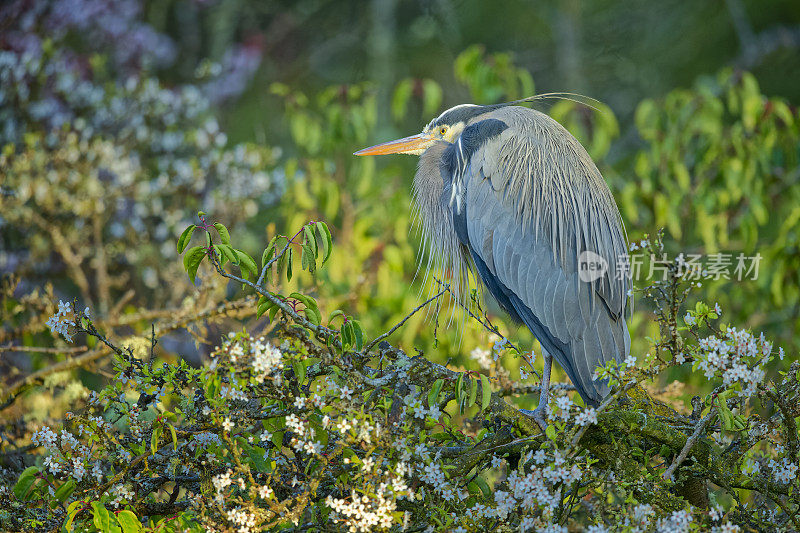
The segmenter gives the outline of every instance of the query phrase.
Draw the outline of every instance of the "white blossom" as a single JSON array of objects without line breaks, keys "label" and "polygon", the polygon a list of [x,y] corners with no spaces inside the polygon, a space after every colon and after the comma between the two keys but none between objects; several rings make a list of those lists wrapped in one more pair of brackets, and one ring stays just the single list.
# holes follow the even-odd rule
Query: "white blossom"
[{"label": "white blossom", "polygon": [[780,461],[776,461],[772,458],[769,462],[769,466],[773,473],[773,477],[778,483],[787,484],[795,480],[798,469],[798,465],[794,463],[788,458],[784,458]]},{"label": "white blossom", "polygon": [[685,510],[679,510],[673,512],[667,517],[658,520],[656,527],[658,533],[680,533],[689,532],[693,518],[690,512]]},{"label": "white blossom", "polygon": [[729,327],[722,332],[722,338],[712,335],[699,341],[700,351],[697,357],[699,367],[707,378],[720,377],[726,386],[740,385],[741,389],[740,395],[749,396],[755,393],[759,384],[763,381],[766,375],[764,368],[772,348],[772,343],[764,339],[763,335],[757,340],[750,332]]},{"label": "white blossom", "polygon": [[480,367],[487,370],[491,368],[493,363],[490,352],[489,351],[479,347],[476,347],[471,351],[470,356],[473,359],[477,361]]},{"label": "white blossom", "polygon": [[255,378],[257,382],[261,383],[275,371],[283,368],[282,357],[280,350],[271,344],[260,339],[252,343],[250,347],[253,358],[252,366],[255,373]]},{"label": "white blossom", "polygon": [[557,398],[556,400],[556,404],[559,410],[559,415],[564,421],[569,420],[570,414],[570,410],[573,405],[573,403],[569,396],[564,395]]},{"label": "white blossom", "polygon": [[238,533],[250,533],[251,531],[255,531],[256,523],[256,517],[252,513],[240,508],[227,510],[227,519],[238,527],[237,530]]},{"label": "white blossom", "polygon": [[69,326],[73,326],[75,324],[74,317],[70,316],[72,312],[70,303],[59,300],[59,309],[57,313],[49,318],[46,322],[52,333],[60,333],[68,342],[72,342],[72,338],[69,331]]},{"label": "white blossom", "polygon": [[577,425],[584,426],[591,424],[595,424],[598,422],[596,410],[592,407],[588,407],[578,413],[575,418],[575,422]]}]

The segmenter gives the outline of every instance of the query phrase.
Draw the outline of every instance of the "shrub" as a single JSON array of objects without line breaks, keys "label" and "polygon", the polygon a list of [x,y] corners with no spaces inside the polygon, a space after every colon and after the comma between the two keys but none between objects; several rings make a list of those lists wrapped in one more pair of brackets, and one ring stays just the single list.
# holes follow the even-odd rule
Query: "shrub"
[{"label": "shrub", "polygon": [[[371,531],[390,529],[461,531],[487,529],[537,531],[598,531],[787,530],[797,526],[798,366],[796,361],[772,381],[765,378],[763,365],[785,356],[764,338],[717,323],[720,311],[700,303],[684,314],[681,307],[693,284],[682,277],[679,260],[668,262],[669,278],[645,289],[645,296],[655,300],[662,333],[650,354],[598,370],[611,379],[613,391],[598,409],[581,407],[563,386],[555,385],[548,430],[543,433],[530,417],[518,411],[510,398],[527,389],[488,363],[483,372],[459,372],[390,346],[380,334],[369,341],[358,320],[335,310],[324,319],[314,299],[299,293],[284,295],[268,289],[278,279],[293,276],[323,268],[332,244],[325,224],[309,222],[292,237],[276,237],[264,251],[260,269],[251,257],[234,247],[226,227],[202,221],[187,228],[178,245],[191,278],[203,264],[259,296],[255,310],[272,318],[263,333],[231,332],[214,350],[211,364],[195,370],[184,364],[154,363],[155,336],[142,357],[97,329],[90,311],[62,302],[49,324],[64,336],[93,336],[113,353],[114,380],[69,413],[60,428],[43,427],[31,436],[29,466],[6,493],[0,517],[12,529],[68,527],[134,531],[146,526],[162,530],[290,530],[305,529]],[[668,366],[691,365],[712,381],[713,393],[693,399],[694,413],[683,414],[650,394],[645,387]],[[659,236],[645,244],[657,256],[663,251]],[[206,244],[188,247],[198,231]],[[503,338],[491,350],[512,349]]]}]

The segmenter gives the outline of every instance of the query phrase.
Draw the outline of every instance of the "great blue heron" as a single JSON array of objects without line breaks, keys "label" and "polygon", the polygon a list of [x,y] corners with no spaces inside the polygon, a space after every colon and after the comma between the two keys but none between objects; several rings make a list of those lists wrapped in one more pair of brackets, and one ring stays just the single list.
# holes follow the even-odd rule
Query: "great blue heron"
[{"label": "great blue heron", "polygon": [[619,259],[627,257],[626,239],[621,216],[608,186],[583,146],[562,125],[543,113],[519,105],[518,101],[494,105],[459,105],[447,110],[429,123],[420,134],[362,149],[354,155],[406,154],[421,155],[413,186],[415,204],[421,215],[424,240],[434,260],[427,264],[451,273],[453,286],[465,288],[470,269],[511,318],[526,325],[543,347],[544,365],[539,404],[531,414],[545,428],[552,357],[560,364],[587,405],[597,406],[609,391],[607,380],[596,379],[595,368],[611,361],[621,362],[630,352],[630,339],[625,320],[630,280]]}]

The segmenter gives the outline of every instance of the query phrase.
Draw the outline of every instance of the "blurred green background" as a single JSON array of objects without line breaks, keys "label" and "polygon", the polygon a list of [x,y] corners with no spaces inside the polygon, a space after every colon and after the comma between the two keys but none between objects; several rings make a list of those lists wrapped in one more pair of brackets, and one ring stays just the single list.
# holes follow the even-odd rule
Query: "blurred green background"
[{"label": "blurred green background", "polygon": [[[338,308],[358,317],[372,337],[399,321],[429,290],[416,275],[420,249],[409,203],[416,158],[354,158],[358,148],[417,132],[442,109],[464,102],[491,103],[554,91],[578,92],[603,102],[592,109],[563,100],[539,107],[568,127],[588,148],[616,196],[631,240],[664,228],[670,253],[731,254],[734,270],[737,255],[762,256],[757,280],[704,280],[698,297],[722,305],[724,322],[764,332],[795,355],[800,344],[800,98],[800,5],[795,1],[595,1],[496,2],[436,0],[321,1],[179,0],[105,2],[98,0],[11,1],[1,9],[0,136],[3,145],[0,238],[0,271],[20,281],[6,298],[2,341],[41,344],[47,330],[13,302],[50,281],[58,298],[78,297],[115,328],[123,315],[184,305],[196,293],[182,271],[173,243],[198,208],[231,227],[238,244],[256,258],[275,232],[292,235],[307,219],[326,220],[333,231],[334,256],[314,280],[298,275],[284,293],[299,288],[319,298],[324,315]],[[434,359],[477,369],[471,350],[493,346],[484,330],[444,311],[438,321],[418,313],[392,339],[410,352],[417,347]],[[656,332],[646,303],[630,321],[634,353],[643,356]],[[533,345],[529,333],[510,324],[489,304],[490,317],[525,350]],[[52,361],[53,356],[30,356],[2,364],[30,371]],[[208,272],[200,285],[223,298],[237,297],[236,288],[215,287]],[[163,353],[194,349],[177,341],[159,346]],[[504,365],[516,376],[518,361],[506,355]]]}]

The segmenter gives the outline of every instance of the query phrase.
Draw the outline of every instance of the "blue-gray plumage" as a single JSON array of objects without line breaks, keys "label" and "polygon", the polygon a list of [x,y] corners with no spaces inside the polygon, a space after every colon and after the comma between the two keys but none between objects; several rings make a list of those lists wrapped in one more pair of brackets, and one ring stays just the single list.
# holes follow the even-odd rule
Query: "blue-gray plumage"
[{"label": "blue-gray plumage", "polygon": [[[566,129],[546,115],[526,107],[504,104],[492,106],[461,105],[446,111],[427,125],[421,134],[363,150],[356,154],[407,153],[421,155],[414,183],[414,200],[421,217],[424,242],[431,252],[427,267],[449,272],[455,292],[466,294],[470,270],[511,317],[527,326],[542,345],[546,362],[539,407],[533,415],[544,426],[551,357],[558,361],[586,403],[597,406],[608,392],[608,382],[594,378],[595,368],[611,361],[622,361],[630,352],[630,339],[625,320],[630,282],[626,270],[618,268],[620,258],[626,256],[626,240],[621,218],[609,188],[584,148]],[[588,257],[605,266],[605,271],[579,273]]]}]

